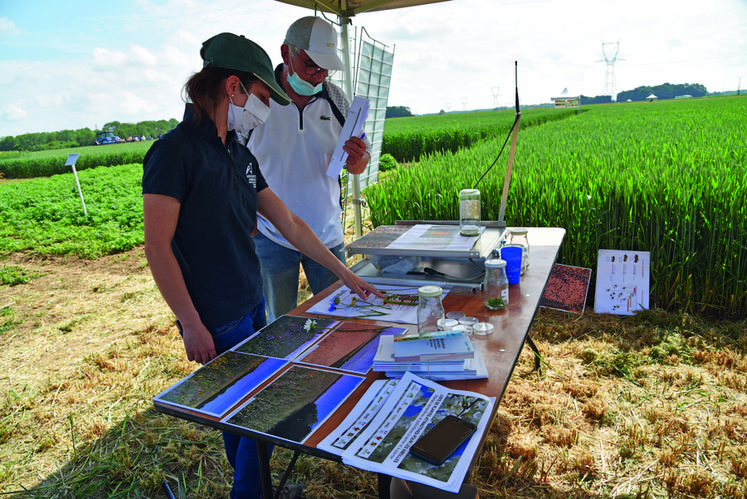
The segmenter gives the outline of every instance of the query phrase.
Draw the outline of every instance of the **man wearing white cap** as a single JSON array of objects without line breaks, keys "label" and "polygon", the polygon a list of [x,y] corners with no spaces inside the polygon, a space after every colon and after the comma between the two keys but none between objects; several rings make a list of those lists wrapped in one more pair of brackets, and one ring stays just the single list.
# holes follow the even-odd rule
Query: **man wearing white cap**
[{"label": "man wearing white cap", "polygon": [[[262,172],[270,188],[294,213],[305,221],[328,248],[344,263],[344,234],[341,224],[340,179],[333,179],[325,174],[351,103],[339,87],[327,81],[329,71],[342,70],[344,66],[337,53],[337,34],[333,26],[321,18],[310,16],[297,19],[288,29],[281,50],[283,63],[274,70],[276,80],[292,100],[292,106],[277,106],[271,102],[271,113],[266,122],[251,132],[246,144],[258,160]],[[259,216],[255,247],[260,258],[264,292],[269,320],[274,320],[297,306],[300,263],[303,267],[312,292],[317,293],[331,284],[337,278],[323,266],[305,256],[290,244],[269,221]],[[346,165],[349,174],[359,174],[364,171],[370,158],[367,140],[352,136],[343,147],[348,154]]]}]

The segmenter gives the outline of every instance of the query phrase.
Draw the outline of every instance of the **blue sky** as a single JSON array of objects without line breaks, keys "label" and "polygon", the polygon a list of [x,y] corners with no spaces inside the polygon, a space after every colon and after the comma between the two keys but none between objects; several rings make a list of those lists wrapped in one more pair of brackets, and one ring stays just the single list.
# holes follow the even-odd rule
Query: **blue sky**
[{"label": "blue sky", "polygon": [[[455,0],[429,5],[354,16],[352,29],[364,27],[371,36],[395,49],[389,105],[408,106],[415,114],[481,108],[512,104],[514,60],[518,60],[520,100],[526,104],[548,102],[567,88],[569,94],[599,95],[603,93],[606,67],[603,61],[602,42],[619,42],[619,61],[614,65],[617,91],[664,83],[702,83],[711,91],[734,90],[747,87],[747,0],[715,0],[690,4],[672,0],[647,1],[641,0]],[[270,0],[219,1],[215,0],[142,0],[114,2],[31,0],[0,0],[0,136],[88,127],[93,129],[113,120],[133,123],[141,120],[182,118],[181,86],[191,73],[200,69],[199,49],[203,40],[221,31],[244,34],[264,47],[275,64],[280,62],[280,45],[290,22],[312,11]]]}]

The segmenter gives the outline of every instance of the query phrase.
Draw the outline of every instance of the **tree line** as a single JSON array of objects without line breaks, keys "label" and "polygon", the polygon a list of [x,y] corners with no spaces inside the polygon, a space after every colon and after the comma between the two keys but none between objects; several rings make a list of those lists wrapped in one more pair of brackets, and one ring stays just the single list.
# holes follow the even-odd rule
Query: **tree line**
[{"label": "tree line", "polygon": [[[634,89],[617,93],[617,102],[636,101],[645,101],[651,94],[656,95],[657,99],[672,99],[680,96],[703,97],[709,95],[705,86],[701,84],[676,84],[664,83],[664,84],[653,86],[641,86]],[[612,103],[612,96],[608,95],[604,95],[592,97],[580,95],[580,105],[601,104]]]},{"label": "tree line", "polygon": [[[82,128],[77,130],[65,130],[54,132],[40,132],[0,138],[0,151],[32,151],[56,149],[94,145],[96,140],[98,131],[94,131],[88,128]],[[635,89],[621,92],[617,94],[617,102],[634,101],[644,101],[652,94],[656,95],[658,99],[672,99],[679,96],[688,95],[692,97],[700,97],[708,95],[706,87],[701,84],[675,84],[666,83],[656,86],[642,86]],[[178,120],[173,118],[169,120],[145,121],[133,124],[114,121],[105,124],[101,130],[110,130],[123,140],[133,137],[147,137],[156,138],[178,125]],[[387,106],[385,118],[414,116],[408,106]],[[601,96],[591,97],[580,95],[580,105],[608,103],[612,101],[611,96]]]},{"label": "tree line", "polygon": [[[0,138],[0,151],[34,151],[67,148],[94,145],[99,131],[94,131],[87,127],[75,130],[65,130],[53,132],[38,132]],[[133,124],[114,121],[105,124],[101,130],[110,130],[124,141],[131,137],[147,137],[156,138],[178,125],[178,120],[172,118],[168,120],[144,121]]]},{"label": "tree line", "polygon": [[653,94],[659,99],[673,99],[680,96],[688,95],[692,97],[700,97],[707,96],[708,92],[705,86],[701,84],[675,84],[665,83],[657,86],[641,86],[631,90],[618,93],[617,98],[617,102],[634,101],[645,101],[649,96]]}]

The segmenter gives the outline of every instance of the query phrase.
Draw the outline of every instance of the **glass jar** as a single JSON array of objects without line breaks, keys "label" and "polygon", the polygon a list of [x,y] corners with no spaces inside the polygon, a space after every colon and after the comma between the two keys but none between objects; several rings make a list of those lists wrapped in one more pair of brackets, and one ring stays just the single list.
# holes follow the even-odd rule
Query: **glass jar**
[{"label": "glass jar", "polygon": [[523,275],[529,267],[529,253],[530,249],[528,239],[528,229],[524,228],[513,228],[509,230],[508,236],[506,241],[506,245],[514,245],[522,247],[522,251],[521,274]]},{"label": "glass jar", "polygon": [[481,215],[480,192],[478,189],[464,189],[459,192],[460,235],[469,236],[476,236],[480,234]]},{"label": "glass jar", "polygon": [[445,312],[441,301],[442,291],[441,287],[433,285],[426,285],[418,289],[419,300],[417,312],[418,330],[419,334],[438,331],[438,321],[445,318]]},{"label": "glass jar", "polygon": [[491,310],[499,310],[503,309],[508,305],[509,299],[509,285],[506,273],[506,261],[501,259],[489,259],[485,261],[485,274],[483,286],[484,305]]}]

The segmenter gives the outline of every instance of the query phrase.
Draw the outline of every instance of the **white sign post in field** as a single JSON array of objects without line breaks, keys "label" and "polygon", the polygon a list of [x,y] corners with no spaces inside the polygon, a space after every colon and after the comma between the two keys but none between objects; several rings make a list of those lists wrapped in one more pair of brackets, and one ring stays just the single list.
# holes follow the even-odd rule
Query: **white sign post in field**
[{"label": "white sign post in field", "polygon": [[70,153],[66,161],[65,166],[71,166],[75,179],[77,188],[79,193],[84,213],[87,217],[87,211],[79,181],[75,167],[75,163],[79,157],[79,153]]}]

